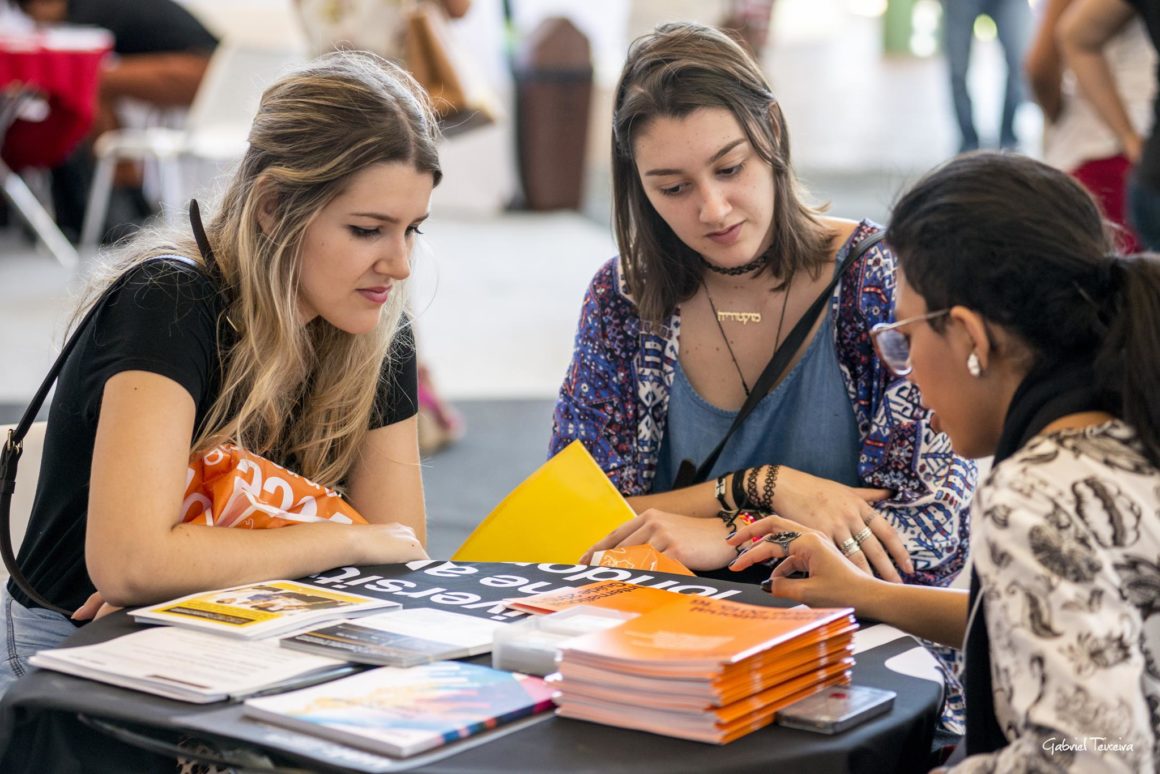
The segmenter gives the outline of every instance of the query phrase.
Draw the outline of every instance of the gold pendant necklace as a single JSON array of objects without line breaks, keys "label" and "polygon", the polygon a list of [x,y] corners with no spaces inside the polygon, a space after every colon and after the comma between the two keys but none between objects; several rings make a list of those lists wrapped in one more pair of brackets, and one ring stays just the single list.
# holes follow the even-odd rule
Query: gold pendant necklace
[{"label": "gold pendant necklace", "polygon": [[[741,322],[745,324],[750,321],[761,322],[761,313],[746,313],[718,311],[713,301],[707,285],[702,277],[702,285],[719,330],[739,378],[745,394],[748,399],[751,390],[745,378],[727,335],[721,323],[723,319],[739,319],[738,316],[745,315]],[[779,346],[788,303],[789,290],[793,277],[792,272],[785,286],[785,295],[780,315],[773,348],[775,353]]]},{"label": "gold pendant necklace", "polygon": [[739,322],[744,325],[751,322],[759,324],[762,320],[762,314],[758,312],[717,311],[714,309],[718,321],[734,321]]}]

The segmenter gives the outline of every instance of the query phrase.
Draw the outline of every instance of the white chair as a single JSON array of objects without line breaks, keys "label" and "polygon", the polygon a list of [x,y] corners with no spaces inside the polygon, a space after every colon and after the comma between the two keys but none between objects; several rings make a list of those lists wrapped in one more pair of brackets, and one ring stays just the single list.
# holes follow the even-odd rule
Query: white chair
[{"label": "white chair", "polygon": [[248,132],[263,91],[287,69],[303,60],[303,55],[298,48],[280,48],[241,42],[228,38],[222,40],[212,57],[182,128],[159,126],[117,129],[102,134],[93,146],[97,161],[81,236],[81,248],[95,248],[105,225],[116,163],[121,160],[155,161],[163,212],[176,213],[184,209],[181,162],[187,158],[222,163],[240,159],[246,151]]},{"label": "white chair", "polygon": [[[24,536],[32,509],[40,471],[45,432],[47,422],[37,422],[32,424],[23,442],[23,451],[19,464],[15,490],[11,505],[11,518],[10,527],[14,551],[18,552]],[[7,442],[8,432],[15,425],[0,425],[0,443]],[[6,582],[8,577],[7,569],[0,562],[0,582]]]}]

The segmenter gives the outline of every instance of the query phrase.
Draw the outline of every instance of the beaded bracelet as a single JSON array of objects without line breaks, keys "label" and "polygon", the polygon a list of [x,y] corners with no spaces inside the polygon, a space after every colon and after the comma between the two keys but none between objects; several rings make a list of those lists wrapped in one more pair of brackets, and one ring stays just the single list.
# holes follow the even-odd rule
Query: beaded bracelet
[{"label": "beaded bracelet", "polygon": [[[733,523],[740,522],[745,526],[751,525],[765,516],[750,510],[739,510]],[[761,538],[756,538],[753,540],[761,540]]]},{"label": "beaded bracelet", "polygon": [[739,526],[747,526],[763,518],[763,515],[754,512],[750,510],[740,509],[726,509],[718,512],[717,516],[725,525],[729,531],[728,536],[730,537],[735,534]]},{"label": "beaded bracelet", "polygon": [[[729,513],[729,518],[726,523],[729,530],[728,537],[732,537],[741,526],[748,526],[763,518],[763,515],[749,510],[736,510]],[[750,546],[737,546],[735,549],[738,555],[744,552]],[[750,545],[761,541],[763,538],[759,536],[750,539]],[[724,513],[718,515],[724,517]]]}]

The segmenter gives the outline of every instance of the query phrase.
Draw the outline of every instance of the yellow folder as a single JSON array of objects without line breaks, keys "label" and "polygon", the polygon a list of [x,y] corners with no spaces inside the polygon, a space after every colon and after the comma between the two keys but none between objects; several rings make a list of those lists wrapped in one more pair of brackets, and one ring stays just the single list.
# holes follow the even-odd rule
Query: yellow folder
[{"label": "yellow folder", "polygon": [[458,549],[451,559],[462,561],[513,561],[557,563],[574,563],[597,541],[636,515],[580,442],[574,441],[538,469],[504,498]]}]

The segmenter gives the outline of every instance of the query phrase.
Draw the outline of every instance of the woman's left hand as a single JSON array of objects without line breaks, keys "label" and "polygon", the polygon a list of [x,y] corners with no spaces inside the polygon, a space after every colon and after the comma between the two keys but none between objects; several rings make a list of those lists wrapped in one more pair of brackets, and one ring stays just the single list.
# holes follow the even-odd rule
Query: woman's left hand
[{"label": "woman's left hand", "polygon": [[849,560],[868,573],[873,569],[882,579],[892,582],[902,582],[894,563],[908,573],[914,573],[913,565],[903,541],[894,528],[871,505],[890,496],[889,490],[851,487],[786,467],[780,467],[772,506],[777,514],[829,536]]},{"label": "woman's left hand", "polygon": [[[754,564],[775,559],[782,559],[771,575],[771,594],[818,607],[858,606],[861,596],[880,582],[847,562],[827,535],[778,516],[769,516],[739,530],[727,541],[736,547],[748,546],[730,566],[731,570],[740,571]],[[794,573],[805,573],[806,578],[790,578]],[[763,538],[753,543],[754,538]]]},{"label": "woman's left hand", "polygon": [[121,608],[107,604],[99,592],[93,592],[85,603],[72,614],[71,620],[81,622],[91,620],[96,620],[104,616],[121,609]]}]

